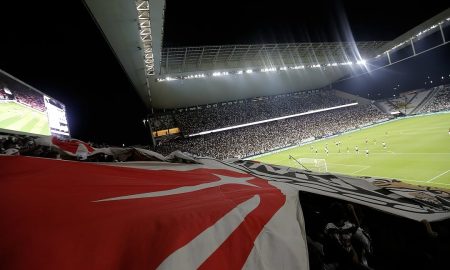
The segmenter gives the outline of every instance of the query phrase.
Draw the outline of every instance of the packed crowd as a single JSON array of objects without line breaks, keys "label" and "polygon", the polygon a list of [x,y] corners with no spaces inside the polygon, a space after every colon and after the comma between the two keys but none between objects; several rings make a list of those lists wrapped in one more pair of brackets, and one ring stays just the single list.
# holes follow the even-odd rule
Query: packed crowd
[{"label": "packed crowd", "polygon": [[42,95],[41,95],[34,91],[26,89],[20,89],[18,88],[13,90],[13,93],[16,101],[25,105],[33,108],[40,111],[46,111],[46,109]]},{"label": "packed crowd", "polygon": [[421,113],[430,112],[434,112],[446,110],[450,110],[450,85],[444,85],[439,87],[441,88],[439,89],[437,94],[420,110]]},{"label": "packed crowd", "polygon": [[310,93],[302,92],[273,96],[226,102],[205,106],[200,106],[187,109],[178,110],[171,113],[153,116],[151,121],[153,130],[168,129],[168,128],[179,127],[184,135],[192,134],[207,130],[211,130],[224,127],[237,125],[252,122],[294,114],[346,104],[352,102],[334,95],[333,91],[315,91]]},{"label": "packed crowd", "polygon": [[354,106],[300,116],[226,131],[188,138],[182,138],[157,146],[155,151],[163,154],[167,154],[175,150],[179,150],[192,153],[201,156],[207,156],[220,159],[235,158],[241,158],[262,153],[284,147],[301,143],[304,140],[313,137],[317,138],[334,134],[354,129],[360,126],[386,118],[386,115],[381,112],[370,105]]},{"label": "packed crowd", "polygon": [[[184,134],[192,134],[207,130],[211,130],[224,127],[231,126],[268,119],[283,116],[299,113],[346,104],[350,102],[334,95],[329,91],[321,91],[317,93],[283,96],[269,97],[265,99],[251,99],[245,100],[241,103],[234,103],[214,108],[206,108],[199,110],[185,112],[175,114],[176,121]],[[197,119],[200,121],[192,121],[192,119]]]}]

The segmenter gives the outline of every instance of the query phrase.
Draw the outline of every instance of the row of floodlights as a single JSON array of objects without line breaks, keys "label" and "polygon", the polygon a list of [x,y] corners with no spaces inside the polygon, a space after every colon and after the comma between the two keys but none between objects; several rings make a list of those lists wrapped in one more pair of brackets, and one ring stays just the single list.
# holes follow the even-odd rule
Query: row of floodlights
[{"label": "row of floodlights", "polygon": [[214,72],[210,74],[200,73],[202,74],[193,74],[185,76],[171,77],[170,76],[163,78],[158,78],[157,80],[158,82],[165,81],[169,81],[185,79],[190,79],[203,78],[212,76],[215,77],[233,75],[240,74],[244,74],[244,73],[248,74],[256,72],[271,72],[291,70],[296,70],[308,68],[334,67],[341,66],[349,66],[355,64],[362,65],[366,65],[366,60],[362,59],[355,63],[351,62],[335,63],[331,63],[323,65],[319,64],[304,66],[306,65],[299,65],[287,67],[282,67],[278,68],[278,69],[274,67],[270,68],[256,69],[239,70],[234,72]]}]

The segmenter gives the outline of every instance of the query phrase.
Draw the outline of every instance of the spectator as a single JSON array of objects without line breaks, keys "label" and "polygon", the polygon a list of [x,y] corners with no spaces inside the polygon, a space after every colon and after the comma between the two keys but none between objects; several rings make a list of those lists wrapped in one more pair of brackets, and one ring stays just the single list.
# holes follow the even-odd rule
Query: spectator
[{"label": "spectator", "polygon": [[371,252],[371,241],[368,235],[356,222],[352,222],[350,217],[349,217],[347,208],[341,202],[334,202],[330,207],[328,215],[329,221],[326,225],[324,231],[325,238],[324,243],[324,249],[325,261],[335,267],[334,269],[371,269],[368,265],[367,257]]}]

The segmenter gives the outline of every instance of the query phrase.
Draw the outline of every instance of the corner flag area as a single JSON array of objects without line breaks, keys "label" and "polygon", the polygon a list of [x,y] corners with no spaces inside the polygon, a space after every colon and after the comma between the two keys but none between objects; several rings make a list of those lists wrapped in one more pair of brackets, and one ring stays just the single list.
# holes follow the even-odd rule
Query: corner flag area
[{"label": "corner flag area", "polygon": [[0,105],[0,129],[16,130],[18,131],[36,134],[45,135],[50,135],[49,125],[47,116],[45,112],[41,112],[30,108],[24,105],[13,102],[2,102]]},{"label": "corner flag area", "polygon": [[313,159],[325,159],[329,173],[330,172],[359,176],[373,176],[392,179],[397,179],[412,184],[450,189],[450,113],[444,113],[403,119],[372,127],[304,145],[295,148],[256,158],[256,160],[272,164],[301,168],[295,161],[289,158],[289,154],[296,159],[308,158]]}]

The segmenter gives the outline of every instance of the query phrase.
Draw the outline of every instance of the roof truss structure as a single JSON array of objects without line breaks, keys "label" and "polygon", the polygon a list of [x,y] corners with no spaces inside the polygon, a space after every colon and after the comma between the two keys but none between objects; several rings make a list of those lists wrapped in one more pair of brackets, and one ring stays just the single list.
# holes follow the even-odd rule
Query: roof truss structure
[{"label": "roof truss structure", "polygon": [[329,63],[355,61],[376,56],[380,48],[388,42],[382,41],[368,41],[366,42],[339,42],[317,43],[295,43],[273,44],[228,45],[189,47],[163,48],[161,60],[161,70],[160,75],[211,70],[229,69],[251,67],[269,67],[302,65],[325,64]]}]

